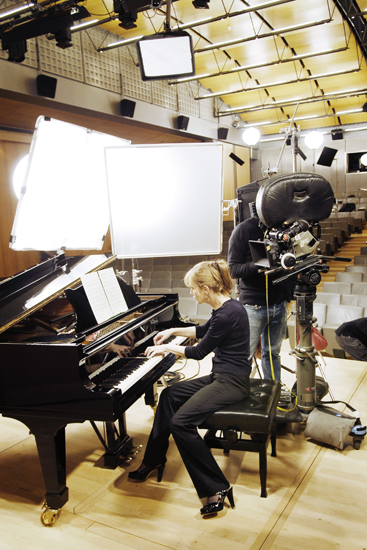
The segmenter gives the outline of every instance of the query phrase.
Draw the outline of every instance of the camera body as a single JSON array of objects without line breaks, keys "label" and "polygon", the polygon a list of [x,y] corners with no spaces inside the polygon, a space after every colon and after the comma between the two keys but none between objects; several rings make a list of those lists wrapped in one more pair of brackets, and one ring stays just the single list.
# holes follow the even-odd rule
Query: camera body
[{"label": "camera body", "polygon": [[286,270],[293,268],[297,262],[305,258],[314,252],[319,243],[318,238],[313,235],[312,230],[309,225],[305,220],[300,220],[289,226],[284,225],[278,229],[274,228],[267,230],[263,241],[249,241],[250,249],[252,255],[253,261],[257,266],[269,269],[282,268]]}]

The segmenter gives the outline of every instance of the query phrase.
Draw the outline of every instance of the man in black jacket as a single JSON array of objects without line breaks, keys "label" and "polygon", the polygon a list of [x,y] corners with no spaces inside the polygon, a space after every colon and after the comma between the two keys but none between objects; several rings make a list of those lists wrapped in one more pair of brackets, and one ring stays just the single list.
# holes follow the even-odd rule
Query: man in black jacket
[{"label": "man in black jacket", "polygon": [[340,347],[349,353],[353,359],[364,361],[367,360],[367,318],[365,317],[344,323],[335,330],[336,340]]},{"label": "man in black jacket", "polygon": [[[247,311],[250,327],[250,358],[254,355],[261,336],[261,348],[262,366],[264,377],[280,380],[280,372],[281,368],[280,355],[281,346],[286,333],[287,313],[288,283],[273,285],[271,277],[266,278],[265,274],[259,272],[259,268],[253,263],[249,242],[251,240],[264,240],[264,232],[260,226],[258,217],[254,216],[235,226],[229,241],[228,262],[232,278],[240,280],[240,291],[239,300]],[[269,351],[269,336],[270,341],[271,355]]]}]

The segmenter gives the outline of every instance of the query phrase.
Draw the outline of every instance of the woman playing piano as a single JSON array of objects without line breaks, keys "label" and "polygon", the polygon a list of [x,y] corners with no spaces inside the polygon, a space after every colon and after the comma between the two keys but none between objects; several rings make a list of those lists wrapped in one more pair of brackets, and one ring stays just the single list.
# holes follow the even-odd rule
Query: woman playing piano
[{"label": "woman playing piano", "polygon": [[[158,481],[161,480],[171,433],[200,499],[207,498],[207,502],[200,511],[202,515],[212,514],[223,509],[223,502],[227,496],[230,503],[234,507],[233,491],[206,444],[200,435],[197,428],[209,415],[227,405],[245,398],[249,393],[249,376],[251,369],[249,357],[249,327],[246,309],[236,300],[231,298],[232,282],[226,261],[203,261],[188,271],[184,280],[198,304],[207,303],[213,308],[211,316],[204,325],[179,328],[171,328],[158,333],[154,339],[155,346],[148,347],[145,352],[146,356],[150,357],[167,352],[171,352],[184,357],[200,360],[214,351],[211,374],[194,379],[173,384],[162,391],[142,464],[137,470],[130,472],[128,477],[133,480],[144,481],[153,470],[157,470]],[[201,339],[196,346],[180,346],[163,342],[173,335]]]}]

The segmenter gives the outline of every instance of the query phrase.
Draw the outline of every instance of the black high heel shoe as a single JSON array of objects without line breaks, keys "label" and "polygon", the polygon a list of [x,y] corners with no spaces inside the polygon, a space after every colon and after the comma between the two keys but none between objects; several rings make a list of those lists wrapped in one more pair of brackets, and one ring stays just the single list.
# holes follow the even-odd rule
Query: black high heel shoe
[{"label": "black high heel shoe", "polygon": [[206,504],[200,511],[202,515],[214,514],[222,510],[225,498],[228,497],[229,502],[231,506],[231,509],[235,507],[233,495],[233,486],[228,488],[215,494],[218,495],[218,500],[214,502]]},{"label": "black high heel shoe", "polygon": [[157,480],[159,483],[162,479],[163,472],[166,464],[162,464],[154,467],[147,466],[142,463],[138,469],[134,471],[129,472],[128,477],[130,479],[137,481],[145,481],[149,475],[152,471],[157,470]]}]

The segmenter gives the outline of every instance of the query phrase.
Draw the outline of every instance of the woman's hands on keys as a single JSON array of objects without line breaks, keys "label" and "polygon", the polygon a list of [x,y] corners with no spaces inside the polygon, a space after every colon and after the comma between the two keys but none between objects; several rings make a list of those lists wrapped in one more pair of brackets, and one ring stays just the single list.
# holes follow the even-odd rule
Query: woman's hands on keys
[{"label": "woman's hands on keys", "polygon": [[155,345],[157,346],[153,346],[147,347],[144,353],[148,358],[151,358],[157,355],[163,355],[167,350],[167,346],[165,345]]},{"label": "woman's hands on keys", "polygon": [[157,333],[154,338],[153,341],[156,346],[161,344],[174,333],[174,330],[172,329],[167,329]]},{"label": "woman's hands on keys", "polygon": [[157,333],[153,339],[155,345],[147,347],[144,353],[149,358],[153,357],[157,355],[163,355],[167,350],[167,345],[161,344],[174,333],[172,329],[167,329]]}]

